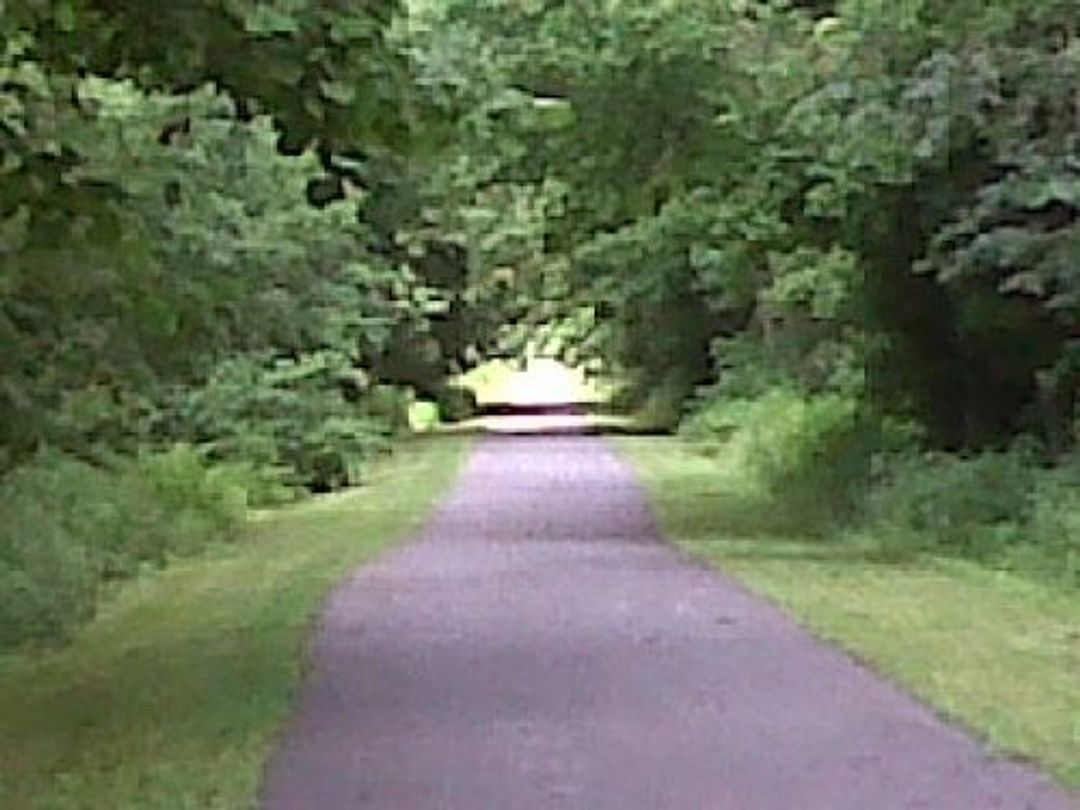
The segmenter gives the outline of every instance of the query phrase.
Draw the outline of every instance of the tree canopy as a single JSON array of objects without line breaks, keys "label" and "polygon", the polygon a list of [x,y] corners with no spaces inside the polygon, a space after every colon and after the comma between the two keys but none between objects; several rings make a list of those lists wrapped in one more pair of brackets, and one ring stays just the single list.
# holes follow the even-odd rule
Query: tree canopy
[{"label": "tree canopy", "polygon": [[491,354],[534,345],[622,380],[626,405],[651,410],[666,427],[716,401],[763,398],[780,389],[806,399],[799,418],[857,420],[863,448],[880,449],[901,434],[924,448],[972,453],[1034,441],[1044,462],[1063,460],[1075,447],[1080,341],[1080,8],[1075,0],[574,0],[180,0],[168,4],[109,0],[0,0],[0,484],[52,452],[103,469],[155,450],[190,444],[206,464],[244,464],[275,486],[323,490],[356,482],[399,424],[411,394],[453,402],[446,380]]},{"label": "tree canopy", "polygon": [[[582,341],[649,387],[667,373],[684,393],[709,382],[736,389],[782,378],[812,391],[844,389],[878,412],[917,420],[937,445],[957,449],[999,444],[1026,430],[1059,445],[1070,431],[1076,386],[1077,144],[1079,57],[1075,3],[944,3],[634,2],[609,3],[440,2],[413,20],[415,51],[442,95],[460,130],[443,162],[458,184],[444,215],[455,219],[480,202],[488,214],[473,214],[472,250],[486,270],[512,265],[537,318],[571,317],[581,305],[596,310]],[[530,208],[491,202],[495,200],[536,200]],[[517,235],[527,223],[534,230],[531,242]]]}]

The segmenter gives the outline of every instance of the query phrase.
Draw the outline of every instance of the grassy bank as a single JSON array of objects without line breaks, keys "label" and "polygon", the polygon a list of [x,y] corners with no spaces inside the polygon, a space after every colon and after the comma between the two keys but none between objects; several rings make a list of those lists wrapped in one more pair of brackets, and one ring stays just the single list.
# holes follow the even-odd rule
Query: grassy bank
[{"label": "grassy bank", "polygon": [[413,443],[376,468],[371,486],[254,517],[241,541],[141,578],[119,590],[68,647],[56,651],[0,657],[0,806],[11,808],[238,808],[249,807],[257,789],[262,763],[292,700],[302,667],[303,642],[325,594],[350,568],[380,552],[418,526],[454,478],[467,446],[463,439],[447,438]]},{"label": "grassy bank", "polygon": [[882,564],[870,544],[796,538],[778,528],[776,506],[747,488],[744,476],[694,452],[685,441],[669,438],[621,438],[617,446],[634,463],[650,493],[664,527],[684,550],[721,568],[780,605],[819,636],[833,640],[985,738],[993,748],[1035,760],[1069,786],[1080,788],[1080,595],[1061,586],[991,571],[970,563],[923,558],[904,564]]}]

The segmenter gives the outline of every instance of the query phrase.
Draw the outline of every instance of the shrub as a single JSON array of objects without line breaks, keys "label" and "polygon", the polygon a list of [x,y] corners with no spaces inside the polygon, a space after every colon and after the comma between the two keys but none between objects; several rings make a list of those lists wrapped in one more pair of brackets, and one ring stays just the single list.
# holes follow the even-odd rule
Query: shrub
[{"label": "shrub", "polygon": [[926,553],[966,558],[997,567],[1080,584],[1080,463],[1074,461],[1049,470],[1038,465],[1039,448],[1019,441],[1007,452],[986,452],[970,456],[916,450],[924,439],[916,425],[891,419],[864,425],[856,401],[836,394],[804,396],[786,389],[775,389],[758,398],[716,398],[706,401],[683,425],[681,432],[706,455],[719,455],[740,486],[747,485],[755,507],[767,507],[768,515],[754,518],[771,531],[816,531],[847,523],[847,537],[883,560],[895,561]]},{"label": "shrub", "polygon": [[[47,450],[7,477],[3,485],[4,501],[43,511],[58,524],[69,539],[67,546],[76,546],[86,552],[88,564],[94,568],[97,577],[118,577],[131,574],[142,556],[137,547],[146,534],[138,530],[149,507],[145,491],[136,475],[131,478],[140,486],[134,491],[123,485],[119,475]],[[19,528],[8,526],[9,542],[19,544],[34,533],[33,527],[23,522]],[[152,527],[158,516],[155,512],[147,521]]]},{"label": "shrub", "polygon": [[402,401],[381,387],[350,401],[341,395],[338,366],[315,355],[298,360],[258,361],[253,358],[238,358],[222,364],[204,388],[186,395],[179,432],[205,448],[213,460],[247,466],[262,482],[257,503],[280,501],[284,489],[325,491],[360,483],[366,463],[386,450]]},{"label": "shrub", "polygon": [[808,397],[778,389],[760,400],[748,415],[743,450],[749,466],[768,492],[785,505],[797,523],[801,521],[810,529],[821,528],[851,515],[868,477],[870,452],[868,432],[858,419],[858,404],[855,399],[836,394],[826,394]]},{"label": "shrub", "polygon": [[146,515],[157,513],[165,517],[164,525],[156,529],[142,527],[156,537],[154,559],[162,560],[167,553],[188,554],[197,552],[213,541],[232,539],[242,526],[247,506],[248,496],[243,474],[225,465],[214,468],[209,466],[195,449],[187,445],[178,445],[165,452],[145,454],[125,469],[120,481],[120,488],[132,492],[146,491],[148,503],[153,505]]},{"label": "shrub", "polygon": [[194,554],[210,543],[234,538],[242,525],[247,501],[244,471],[233,467],[208,467],[196,450],[182,445],[163,453],[147,454],[135,460],[117,460],[110,469],[97,467],[51,452],[45,452],[0,481],[0,647],[31,641],[63,640],[76,625],[92,615],[101,580],[135,575],[143,564],[165,565],[170,555]]},{"label": "shrub", "polygon": [[306,487],[318,492],[361,484],[369,461],[389,450],[388,425],[367,419],[344,416],[329,416],[320,422],[282,424],[281,458],[295,471]]},{"label": "shrub", "polygon": [[65,639],[77,624],[92,616],[100,579],[88,549],[70,534],[59,515],[30,497],[13,497],[6,490],[0,506],[0,649],[32,641],[55,641]]},{"label": "shrub", "polygon": [[448,385],[441,388],[436,392],[435,401],[441,422],[459,422],[474,417],[478,411],[477,395],[470,389],[462,386]]},{"label": "shrub", "polygon": [[741,399],[715,398],[706,401],[686,419],[680,427],[680,434],[691,440],[702,453],[711,455],[718,451],[732,439],[740,428],[747,424],[750,410],[753,406],[753,400]]},{"label": "shrub", "polygon": [[413,395],[408,389],[389,385],[375,385],[365,392],[361,400],[363,412],[374,421],[385,423],[395,432],[409,430],[409,412],[413,399]]},{"label": "shrub", "polygon": [[1006,563],[1013,568],[1064,581],[1075,586],[1080,586],[1080,469],[1072,465],[1051,471],[1044,471],[1037,476],[1031,502],[1030,522],[1024,528],[1019,542],[1007,551]]},{"label": "shrub", "polygon": [[634,421],[639,430],[646,432],[659,432],[668,433],[677,430],[685,414],[684,407],[693,392],[693,385],[687,378],[684,372],[676,370],[665,375],[659,384],[647,389],[643,399],[634,412]]},{"label": "shrub", "polygon": [[719,399],[708,402],[687,421],[682,431],[707,454],[723,453],[728,464],[746,477],[788,517],[794,528],[817,531],[853,514],[868,478],[872,434],[860,421],[857,400],[837,394],[806,395],[778,387],[762,397],[751,399]]},{"label": "shrub", "polygon": [[1017,453],[988,452],[976,456],[964,457],[941,453],[910,455],[889,460],[882,480],[869,499],[868,520],[882,540],[885,551],[893,556],[920,551],[930,551],[986,560],[1021,541],[1023,525],[1031,518],[1033,475],[1032,466]]}]

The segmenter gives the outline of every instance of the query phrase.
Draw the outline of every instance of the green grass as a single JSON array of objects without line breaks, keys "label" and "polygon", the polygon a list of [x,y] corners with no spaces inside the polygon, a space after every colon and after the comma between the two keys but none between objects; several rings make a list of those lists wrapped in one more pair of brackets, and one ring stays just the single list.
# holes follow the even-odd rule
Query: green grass
[{"label": "green grass", "polygon": [[149,575],[119,588],[94,620],[64,649],[0,657],[0,806],[7,808],[243,808],[252,806],[265,758],[291,706],[303,665],[304,642],[327,591],[352,567],[369,559],[419,526],[455,476],[468,445],[458,438],[414,442],[376,468],[370,487],[254,517],[243,541]]},{"label": "green grass", "polygon": [[794,538],[785,513],[746,486],[746,479],[720,462],[697,454],[685,441],[671,438],[622,438],[617,445],[638,470],[667,533],[688,553],[718,566],[779,605],[819,636],[832,640],[982,737],[993,749],[1034,760],[1068,786],[1080,788],[1080,594],[1055,585],[984,569],[970,563],[926,558],[914,563],[889,565],[873,557],[873,544]]}]

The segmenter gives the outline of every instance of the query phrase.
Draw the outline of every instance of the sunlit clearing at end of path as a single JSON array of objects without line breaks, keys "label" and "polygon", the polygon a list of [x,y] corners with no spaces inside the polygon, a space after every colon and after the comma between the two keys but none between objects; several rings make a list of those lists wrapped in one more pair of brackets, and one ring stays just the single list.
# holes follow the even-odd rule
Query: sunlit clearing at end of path
[{"label": "sunlit clearing at end of path", "polygon": [[525,370],[513,372],[505,378],[493,393],[492,400],[515,406],[544,406],[574,404],[590,401],[593,397],[585,382],[583,372],[571,368],[556,359],[540,358],[530,360]]}]

